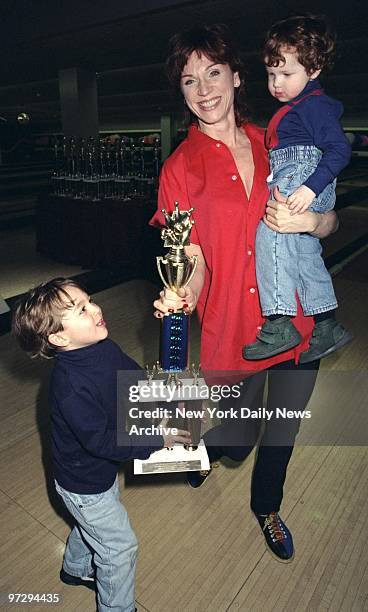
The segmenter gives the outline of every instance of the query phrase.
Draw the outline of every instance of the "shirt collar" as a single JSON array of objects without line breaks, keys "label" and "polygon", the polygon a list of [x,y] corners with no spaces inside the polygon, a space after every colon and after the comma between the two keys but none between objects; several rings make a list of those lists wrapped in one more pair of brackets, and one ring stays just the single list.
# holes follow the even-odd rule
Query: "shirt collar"
[{"label": "shirt collar", "polygon": [[292,101],[293,102],[298,100],[304,96],[307,95],[316,90],[322,90],[321,82],[317,79],[313,79],[309,81],[308,81],[305,87]]},{"label": "shirt collar", "polygon": [[[203,150],[220,143],[220,145],[224,143],[220,140],[215,139],[201,132],[196,124],[192,124],[189,128],[187,138],[187,142],[189,149],[189,156],[190,160],[193,156],[200,154]],[[242,128],[249,136],[248,132],[251,128],[250,124],[247,123],[242,126]]]},{"label": "shirt collar", "polygon": [[[256,193],[262,193],[267,187],[263,177],[268,175],[268,161],[264,146],[264,131],[250,122],[246,122],[241,127],[249,138],[251,146],[254,166],[254,171],[253,184],[249,199]],[[206,158],[211,160],[211,148],[216,147],[219,143],[224,144],[222,141],[214,139],[201,132],[196,125],[192,125],[189,129],[187,137],[185,141],[188,148],[188,153],[187,157],[191,162],[202,152],[207,152]]]},{"label": "shirt collar", "polygon": [[105,339],[95,344],[85,347],[68,351],[59,350],[56,354],[56,359],[62,363],[66,363],[71,364],[77,366],[83,366],[95,364],[101,355],[101,351],[102,347],[109,339]]},{"label": "shirt collar", "polygon": [[189,148],[190,154],[190,158],[195,155],[201,153],[203,149],[205,149],[217,142],[216,140],[212,138],[201,132],[196,124],[192,124],[189,128],[187,136],[187,141]]}]

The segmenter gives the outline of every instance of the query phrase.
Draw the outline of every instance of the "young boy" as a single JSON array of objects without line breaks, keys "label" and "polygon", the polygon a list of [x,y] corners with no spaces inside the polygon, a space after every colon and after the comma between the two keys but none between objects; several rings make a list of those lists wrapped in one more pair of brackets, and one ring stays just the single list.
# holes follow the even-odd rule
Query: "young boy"
[{"label": "young boy", "polygon": [[100,308],[74,280],[56,278],[31,290],[17,307],[13,320],[13,332],[23,349],[35,357],[56,358],[50,385],[53,462],[56,489],[76,522],[68,538],[60,578],[68,585],[83,585],[97,591],[98,611],[134,612],[134,582],[137,548],[137,540],[129,522],[126,510],[119,500],[119,487],[117,473],[120,462],[135,458],[147,458],[151,452],[165,446],[172,446],[174,442],[189,443],[189,433],[179,430],[177,436],[171,432],[164,436],[131,436],[123,430],[118,431],[117,372],[122,372],[124,389],[131,384],[136,384],[140,368],[108,337],[108,331]]},{"label": "young boy", "polygon": [[[339,122],[343,109],[341,103],[325,95],[318,78],[322,70],[331,67],[335,48],[335,37],[323,18],[311,16],[297,16],[278,22],[269,30],[263,52],[268,78],[268,87],[271,95],[284,104],[270,121],[266,134],[266,146],[269,150],[271,173],[268,180],[272,196],[276,187],[286,198],[291,214],[300,214],[308,210],[324,213],[334,208],[336,177],[350,161],[351,149]],[[320,241],[310,234],[276,233],[261,222],[257,230],[256,245],[256,272],[262,311],[266,318],[256,342],[243,348],[243,354],[246,359],[263,359],[285,351],[299,344],[301,338],[291,319],[297,312],[296,291],[305,315],[314,316],[315,326],[309,349],[301,354],[300,363],[306,363],[328,355],[348,342],[352,336],[335,319],[334,314],[337,304],[331,278],[323,262]]]}]

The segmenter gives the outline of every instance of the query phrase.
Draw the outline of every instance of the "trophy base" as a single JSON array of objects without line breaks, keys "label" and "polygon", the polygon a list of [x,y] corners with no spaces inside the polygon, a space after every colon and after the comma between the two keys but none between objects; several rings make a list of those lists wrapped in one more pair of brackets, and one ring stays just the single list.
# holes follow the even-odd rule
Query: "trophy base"
[{"label": "trophy base", "polygon": [[201,440],[196,450],[192,450],[188,458],[188,451],[181,445],[176,445],[171,449],[166,448],[153,452],[148,459],[144,460],[134,459],[134,474],[140,475],[145,474],[151,474],[209,470],[210,466],[208,455],[203,440]]}]

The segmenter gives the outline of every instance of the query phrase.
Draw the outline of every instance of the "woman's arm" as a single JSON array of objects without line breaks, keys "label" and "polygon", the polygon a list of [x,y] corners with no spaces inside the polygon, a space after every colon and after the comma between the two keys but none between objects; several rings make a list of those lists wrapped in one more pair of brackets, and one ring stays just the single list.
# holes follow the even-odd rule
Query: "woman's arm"
[{"label": "woman's arm", "polygon": [[339,224],[337,214],[333,211],[329,211],[324,214],[307,210],[303,214],[293,215],[286,204],[286,198],[281,195],[276,189],[274,193],[275,200],[269,200],[266,209],[266,213],[263,219],[266,225],[273,230],[282,233],[298,233],[302,232],[309,233],[318,238],[324,238],[338,230]]},{"label": "woman's arm", "polygon": [[324,238],[337,231],[339,226],[339,221],[336,212],[332,210],[324,214],[316,212],[310,211],[309,212],[314,215],[315,225],[315,229],[309,232],[312,235],[318,238]]},{"label": "woman's arm", "polygon": [[183,308],[187,311],[191,312],[195,309],[201,292],[203,287],[205,275],[205,260],[200,246],[195,244],[190,244],[185,250],[186,255],[190,257],[196,254],[197,258],[197,264],[195,272],[192,279],[188,285],[184,288],[179,289],[178,293],[166,288],[160,292],[160,298],[154,301],[153,305],[155,309],[154,316],[159,319],[166,313],[175,311]]}]

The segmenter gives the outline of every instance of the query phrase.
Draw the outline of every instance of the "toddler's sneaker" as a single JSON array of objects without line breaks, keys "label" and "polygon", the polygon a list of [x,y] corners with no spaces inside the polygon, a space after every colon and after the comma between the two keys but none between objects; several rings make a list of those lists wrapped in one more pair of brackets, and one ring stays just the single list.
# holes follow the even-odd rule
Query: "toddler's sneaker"
[{"label": "toddler's sneaker", "polygon": [[308,363],[326,356],[332,353],[351,341],[353,337],[351,333],[347,331],[344,327],[333,318],[330,318],[316,323],[312,334],[309,349],[300,354],[300,363]]},{"label": "toddler's sneaker", "polygon": [[298,345],[301,341],[301,336],[291,320],[289,316],[281,316],[280,318],[273,320],[266,319],[257,337],[257,341],[253,344],[248,345],[243,348],[243,358],[249,360],[256,360],[265,359],[286,351]]}]

